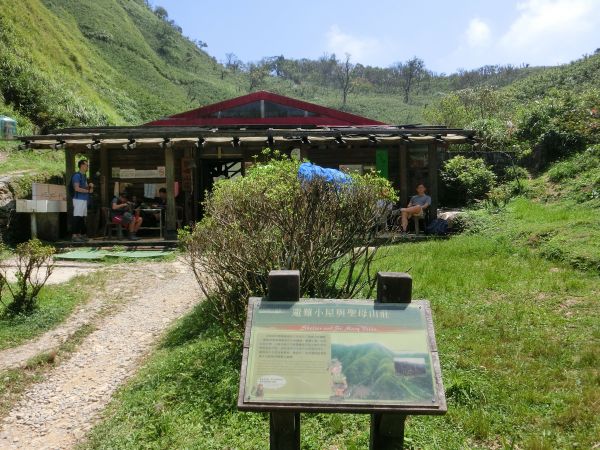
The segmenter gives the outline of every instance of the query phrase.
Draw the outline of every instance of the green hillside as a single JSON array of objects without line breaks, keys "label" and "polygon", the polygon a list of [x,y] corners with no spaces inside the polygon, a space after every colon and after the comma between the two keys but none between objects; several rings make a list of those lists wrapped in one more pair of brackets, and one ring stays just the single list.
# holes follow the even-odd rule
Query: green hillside
[{"label": "green hillside", "polygon": [[163,20],[152,13],[142,1],[124,0],[73,1],[67,0],[27,0],[12,2],[1,0],[0,7],[0,90],[5,103],[39,126],[86,125],[138,123],[193,107],[200,103],[195,97],[201,98],[202,103],[220,100],[239,94],[235,77],[220,80],[220,73],[212,58]]},{"label": "green hillside", "polygon": [[387,68],[381,68],[352,64],[352,81],[347,103],[343,106],[338,77],[341,62],[332,55],[315,60],[294,60],[280,56],[246,64],[238,60],[224,65],[219,63],[204,50],[204,44],[188,39],[165,11],[153,10],[142,0],[0,0],[0,113],[16,116],[22,133],[30,131],[34,125],[43,130],[68,125],[136,124],[243,94],[258,89],[264,89],[396,124],[433,122],[487,128],[474,122],[478,114],[449,118],[436,113],[448,94],[459,93],[466,108],[475,113],[482,108],[469,103],[470,90],[487,89],[499,94],[502,100],[502,117],[513,119],[516,109],[530,100],[543,97],[550,91],[581,93],[599,84],[600,55],[594,55],[560,67],[539,67],[489,66],[447,75],[433,73],[421,62],[407,102],[404,98],[405,70],[410,61]]}]

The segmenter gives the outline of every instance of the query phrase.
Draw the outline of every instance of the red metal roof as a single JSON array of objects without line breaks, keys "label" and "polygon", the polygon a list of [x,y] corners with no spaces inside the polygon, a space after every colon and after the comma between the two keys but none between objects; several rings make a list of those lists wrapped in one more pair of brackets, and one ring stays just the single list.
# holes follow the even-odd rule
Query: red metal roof
[{"label": "red metal roof", "polygon": [[[266,91],[259,91],[253,93],[178,114],[147,123],[146,126],[209,126],[220,127],[254,125],[275,126],[279,125],[304,127],[311,126],[362,126],[385,125],[384,123],[356,115],[310,103]],[[262,100],[285,106],[307,111],[310,115],[302,117],[213,117],[216,113]]]}]

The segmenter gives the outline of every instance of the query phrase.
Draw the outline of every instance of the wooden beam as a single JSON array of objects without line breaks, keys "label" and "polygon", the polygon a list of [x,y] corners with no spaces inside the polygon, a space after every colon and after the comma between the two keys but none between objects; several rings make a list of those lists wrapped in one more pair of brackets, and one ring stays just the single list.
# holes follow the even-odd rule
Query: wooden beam
[{"label": "wooden beam", "polygon": [[274,136],[292,138],[301,138],[309,136],[334,137],[354,135],[359,136],[379,135],[384,136],[416,136],[423,135],[444,136],[448,134],[460,135],[470,137],[475,136],[475,131],[460,129],[442,129],[435,127],[411,128],[397,128],[389,126],[385,127],[342,127],[322,129],[237,129],[210,129],[199,127],[146,127],[124,128],[88,128],[60,130],[55,134],[27,136],[18,137],[22,142],[45,140],[55,140],[56,142],[72,140],[132,139],[155,138],[192,138],[231,137]]},{"label": "wooden beam", "polygon": [[[376,413],[371,415],[370,445],[369,450],[399,450],[403,449],[404,436],[404,426],[406,418],[406,414],[386,414]],[[412,298],[412,278],[408,273],[390,272],[377,272],[377,295],[375,303],[410,303]]]},{"label": "wooden beam", "polygon": [[[274,411],[270,413],[270,450],[300,450],[300,413],[296,412],[288,412]],[[265,300],[270,302],[285,301],[298,302],[300,297],[300,272],[297,270],[274,270],[269,273],[268,280],[268,294]]]}]

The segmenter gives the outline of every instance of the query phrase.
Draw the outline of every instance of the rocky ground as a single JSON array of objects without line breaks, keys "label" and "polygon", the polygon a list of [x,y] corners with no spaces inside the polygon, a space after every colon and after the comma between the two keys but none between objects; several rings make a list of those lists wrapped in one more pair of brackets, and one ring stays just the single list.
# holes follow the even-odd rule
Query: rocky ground
[{"label": "rocky ground", "polygon": [[[102,303],[118,296],[123,300],[117,309],[99,319],[95,325],[97,329],[86,338],[68,360],[63,361],[51,371],[44,381],[34,385],[24,393],[21,400],[0,423],[0,449],[70,449],[85,436],[118,387],[134,373],[145,355],[149,352],[159,336],[172,322],[186,313],[198,302],[200,297],[194,277],[185,265],[180,262],[132,264],[114,272],[104,291],[88,303],[87,308],[93,308],[94,302]],[[5,354],[0,354],[1,367]]]}]

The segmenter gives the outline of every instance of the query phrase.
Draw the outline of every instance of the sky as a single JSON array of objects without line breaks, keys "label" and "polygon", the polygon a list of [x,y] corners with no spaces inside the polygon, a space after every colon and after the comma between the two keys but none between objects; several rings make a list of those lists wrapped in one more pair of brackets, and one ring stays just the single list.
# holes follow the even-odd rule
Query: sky
[{"label": "sky", "polygon": [[203,0],[151,0],[151,4],[163,6],[187,36],[208,43],[206,51],[221,62],[227,53],[233,53],[244,62],[255,61],[267,56],[283,55],[288,58],[317,58],[326,53],[335,53],[340,59],[347,53],[351,55],[351,61],[374,66],[387,67],[398,61],[405,61],[415,56],[424,60],[427,68],[436,72],[449,74],[460,69],[472,69],[488,64],[508,64],[553,65],[566,63],[592,53],[600,46],[600,0],[434,0],[418,2],[401,0],[383,0],[371,2],[351,0],[305,0],[301,3],[270,0]]}]

